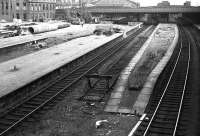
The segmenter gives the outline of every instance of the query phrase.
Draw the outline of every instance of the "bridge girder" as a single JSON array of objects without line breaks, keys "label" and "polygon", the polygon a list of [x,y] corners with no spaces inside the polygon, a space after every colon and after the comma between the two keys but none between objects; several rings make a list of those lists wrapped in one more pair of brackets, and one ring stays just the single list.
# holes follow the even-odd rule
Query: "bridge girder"
[{"label": "bridge girder", "polygon": [[149,7],[133,8],[128,8],[120,7],[122,8],[117,7],[119,8],[109,7],[90,7],[86,9],[88,10],[88,11],[92,13],[200,13],[200,7],[162,7],[164,8],[160,7]]}]

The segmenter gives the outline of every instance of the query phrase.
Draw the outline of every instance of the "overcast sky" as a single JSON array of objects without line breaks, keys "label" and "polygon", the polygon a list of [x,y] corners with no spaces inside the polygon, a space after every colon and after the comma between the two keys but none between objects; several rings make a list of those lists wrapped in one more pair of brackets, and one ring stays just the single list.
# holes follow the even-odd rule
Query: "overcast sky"
[{"label": "overcast sky", "polygon": [[[164,0],[133,0],[131,1],[139,2],[141,6],[153,6],[158,5],[156,4],[160,2]],[[169,1],[171,5],[183,5],[183,3],[187,0],[167,0]],[[200,0],[190,0],[193,7],[194,6],[200,6]]]}]

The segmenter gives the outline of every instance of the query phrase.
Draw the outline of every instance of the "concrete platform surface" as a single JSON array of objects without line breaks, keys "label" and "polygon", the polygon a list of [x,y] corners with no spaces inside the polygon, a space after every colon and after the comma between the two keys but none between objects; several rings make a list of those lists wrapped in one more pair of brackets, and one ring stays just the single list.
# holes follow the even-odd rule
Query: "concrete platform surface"
[{"label": "concrete platform surface", "polygon": [[[49,48],[39,51],[35,53],[23,56],[6,62],[0,63],[0,97],[1,97],[15,90],[48,73],[75,59],[100,46],[121,35],[122,34],[115,34],[113,35],[108,37],[104,36],[96,36],[94,35],[80,38]],[[15,65],[19,69],[16,71],[11,71]]]},{"label": "concrete platform surface", "polygon": [[[53,31],[43,33],[26,35],[22,36],[18,36],[14,37],[4,38],[0,40],[0,49],[3,48],[14,46],[17,44],[20,44],[28,42],[35,41],[41,39],[52,37],[59,37],[59,35],[74,34],[81,33],[85,33],[92,34],[98,24],[84,24],[83,27],[80,25],[71,25],[71,26],[66,28],[60,29]],[[136,26],[116,25],[112,25],[117,27],[119,27],[127,31],[131,29]]]},{"label": "concrete platform surface", "polygon": [[[147,47],[148,47],[150,42],[158,28],[158,26],[154,31],[150,37],[140,49],[136,54],[130,61],[128,65],[124,68],[120,75],[119,79],[118,79],[116,84],[112,93],[105,109],[106,112],[118,112],[123,113],[123,112],[127,113],[128,112],[126,111],[131,112],[132,109],[129,109],[121,110],[125,108],[123,107],[122,109],[119,107],[120,103],[123,98],[123,94],[126,88],[126,83],[127,85],[129,74],[130,76],[131,71],[135,66],[142,56],[142,55],[145,51]],[[145,34],[146,33],[142,33],[138,36],[141,36],[141,34]],[[117,103],[116,100],[116,99],[118,99]],[[115,109],[114,107],[115,105]]]},{"label": "concrete platform surface", "polygon": [[66,34],[70,33],[73,34],[85,32],[92,33],[94,31],[96,24],[87,24],[83,26],[84,27],[77,25],[71,25],[70,27],[66,28],[60,29],[53,31],[37,34],[35,34],[31,35],[33,34],[28,35],[20,36],[5,38],[1,39],[0,45],[0,49],[3,48],[14,46],[18,44],[20,44],[33,41],[50,37],[59,37],[57,36]]},{"label": "concrete platform surface", "polygon": [[[175,37],[174,38],[170,44],[171,44],[167,51],[166,55],[161,60],[156,67],[152,72],[148,78],[144,86],[144,87],[135,99],[134,102],[131,107],[123,105],[124,106],[120,105],[122,100],[128,98],[124,96],[123,97],[124,92],[129,90],[126,89],[127,83],[127,81],[132,69],[136,66],[137,63],[140,59],[147,48],[148,46],[152,46],[156,43],[155,36],[159,30],[160,33],[160,28],[168,28],[168,24],[159,24],[148,39],[138,52],[132,59],[127,66],[121,73],[121,74],[116,84],[112,93],[105,109],[106,112],[114,112],[127,114],[140,114],[142,115],[149,100],[153,88],[157,78],[164,68],[166,64],[170,58],[174,48],[177,42],[178,36],[178,30],[176,25],[172,25],[172,27],[175,27],[174,32]],[[167,33],[168,30],[167,30],[162,33]],[[127,97],[132,100],[133,98],[131,97]],[[160,36],[159,40],[162,39]]]}]

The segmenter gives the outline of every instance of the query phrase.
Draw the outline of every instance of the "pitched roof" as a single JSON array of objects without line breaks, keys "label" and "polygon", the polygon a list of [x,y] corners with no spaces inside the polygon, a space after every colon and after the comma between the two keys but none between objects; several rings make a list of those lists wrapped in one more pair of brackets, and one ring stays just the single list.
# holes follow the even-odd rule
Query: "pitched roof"
[{"label": "pitched roof", "polygon": [[98,0],[91,3],[96,6],[115,6],[120,7],[118,6],[127,7],[138,7],[139,5],[139,4],[130,0]]}]

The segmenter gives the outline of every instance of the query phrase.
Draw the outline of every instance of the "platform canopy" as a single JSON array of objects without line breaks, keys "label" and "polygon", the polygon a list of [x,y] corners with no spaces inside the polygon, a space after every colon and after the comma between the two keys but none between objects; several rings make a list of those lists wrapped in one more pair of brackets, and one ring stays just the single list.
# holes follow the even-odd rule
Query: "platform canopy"
[{"label": "platform canopy", "polygon": [[135,8],[139,7],[139,3],[133,2],[135,1],[127,0],[98,0],[91,3],[96,7],[128,7]]}]

